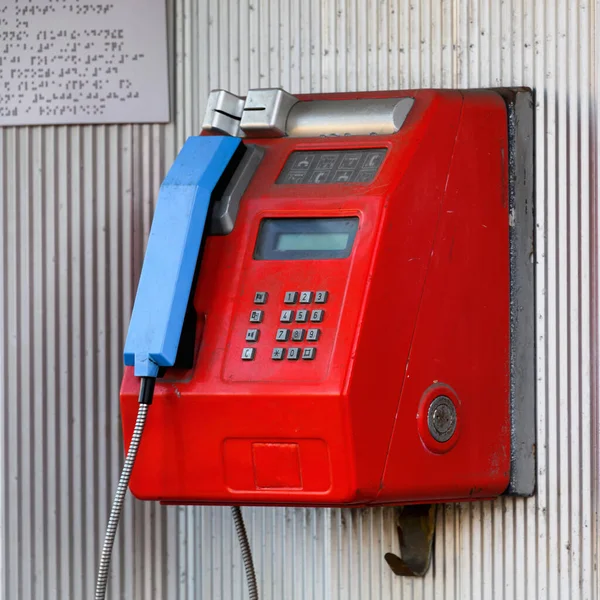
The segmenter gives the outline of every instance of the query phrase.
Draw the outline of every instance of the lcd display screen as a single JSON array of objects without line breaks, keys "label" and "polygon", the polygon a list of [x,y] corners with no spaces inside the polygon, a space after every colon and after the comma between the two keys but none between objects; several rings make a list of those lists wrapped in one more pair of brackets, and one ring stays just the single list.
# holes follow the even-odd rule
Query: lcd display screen
[{"label": "lcd display screen", "polygon": [[349,235],[348,233],[281,233],[276,236],[275,250],[280,251],[300,251],[323,250],[342,250],[346,248]]},{"label": "lcd display screen", "polygon": [[261,223],[253,257],[258,260],[294,260],[347,258],[350,254],[358,227],[358,217],[338,218],[264,219]]}]

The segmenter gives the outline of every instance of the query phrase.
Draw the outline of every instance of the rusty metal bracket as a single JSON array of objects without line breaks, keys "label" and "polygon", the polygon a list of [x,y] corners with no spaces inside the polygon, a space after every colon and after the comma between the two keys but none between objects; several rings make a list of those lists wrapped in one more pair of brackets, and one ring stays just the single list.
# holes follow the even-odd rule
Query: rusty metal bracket
[{"label": "rusty metal bracket", "polygon": [[396,517],[401,557],[391,553],[386,553],[384,558],[394,573],[399,576],[406,576],[423,577],[427,572],[429,568],[433,551],[433,546],[435,530],[436,504],[430,505],[413,505],[398,507]]}]

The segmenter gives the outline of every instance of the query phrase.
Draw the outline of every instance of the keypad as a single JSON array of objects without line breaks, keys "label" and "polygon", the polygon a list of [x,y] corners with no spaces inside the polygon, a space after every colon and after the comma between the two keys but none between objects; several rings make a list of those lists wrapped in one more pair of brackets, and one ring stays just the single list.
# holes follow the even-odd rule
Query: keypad
[{"label": "keypad", "polygon": [[311,312],[310,321],[314,323],[319,323],[323,321],[325,311],[321,309],[316,309],[318,310],[312,310]]},{"label": "keypad", "polygon": [[307,342],[317,342],[320,336],[320,331],[321,330],[312,328],[313,329],[308,329],[306,337]]},{"label": "keypad", "polygon": [[250,361],[254,360],[256,353],[256,349],[252,347],[247,347],[242,349],[242,360]]},{"label": "keypad", "polygon": [[268,296],[268,292],[257,292],[255,293],[254,302],[256,304],[266,304]]},{"label": "keypad", "polygon": [[259,338],[260,332],[258,329],[248,329],[246,333],[245,340],[248,342],[257,342]]},{"label": "keypad", "polygon": [[276,341],[288,341],[290,334],[290,330],[288,329],[278,329],[276,335]]},{"label": "keypad", "polygon": [[287,359],[290,360],[298,360],[300,356],[300,348],[295,347],[293,348],[289,348],[287,355]]},{"label": "keypad", "polygon": [[305,347],[303,350],[302,355],[302,359],[305,360],[314,360],[314,359],[316,355],[316,348],[312,347]]},{"label": "keypad", "polygon": [[293,321],[294,315],[294,311],[292,310],[283,310],[281,313],[280,317],[280,321],[283,323],[289,323]]},{"label": "keypad", "polygon": [[[284,292],[283,303],[280,307],[273,307],[273,310],[280,310],[279,322],[287,324],[307,324],[320,323],[324,320],[325,312],[322,308],[315,308],[315,304],[323,305],[328,302],[329,292],[325,290],[292,290]],[[271,360],[276,361],[281,361],[286,359],[290,361],[307,360],[314,360],[316,356],[317,344],[321,336],[321,329],[314,327],[296,327],[292,328],[280,327],[276,329],[269,329],[266,334],[276,343],[282,344],[305,342],[310,345],[301,347],[297,346],[290,347],[274,346],[264,349],[271,352]],[[263,323],[265,316],[265,311],[257,308],[250,312],[249,321],[253,326],[245,331],[245,343],[256,344],[261,337],[261,329],[255,326]],[[255,346],[247,346],[242,349],[241,360],[246,361],[252,361],[256,359],[259,348]],[[252,303],[256,305],[266,305],[270,294],[266,291],[255,291]],[[306,306],[294,310],[284,307],[298,304]]]},{"label": "keypad", "polygon": [[297,311],[296,316],[296,322],[300,323],[304,323],[307,322],[308,318],[309,311],[305,309],[302,309]]},{"label": "keypad", "polygon": [[285,349],[283,348],[273,348],[272,353],[272,357],[271,355],[272,360],[283,360],[283,359],[285,355]]},{"label": "keypad", "polygon": [[251,323],[260,323],[263,321],[264,315],[264,311],[260,310],[252,310],[250,314],[250,319],[249,319]]}]

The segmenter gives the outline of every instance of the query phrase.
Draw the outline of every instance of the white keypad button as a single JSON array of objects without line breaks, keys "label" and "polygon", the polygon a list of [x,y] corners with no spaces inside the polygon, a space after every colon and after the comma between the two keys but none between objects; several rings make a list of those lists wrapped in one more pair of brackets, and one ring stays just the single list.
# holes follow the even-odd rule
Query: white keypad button
[{"label": "white keypad button", "polygon": [[308,313],[309,311],[305,309],[302,309],[297,311],[296,318],[296,322],[300,323],[304,323],[307,322],[308,318]]},{"label": "white keypad button", "polygon": [[286,292],[284,298],[284,303],[287,304],[296,304],[298,296],[298,292]]},{"label": "white keypad button", "polygon": [[261,323],[263,319],[264,315],[264,311],[260,310],[252,310],[250,314],[250,319],[249,319],[251,323]]},{"label": "white keypad button", "polygon": [[284,323],[289,323],[293,321],[294,314],[294,310],[283,310],[280,317],[280,321]]},{"label": "white keypad button", "polygon": [[272,360],[283,360],[285,353],[285,349],[283,348],[274,348],[272,351]]},{"label": "white keypad button", "polygon": [[323,321],[324,314],[324,310],[320,309],[316,309],[318,310],[313,310],[311,313],[310,321],[314,323]]},{"label": "white keypad button", "polygon": [[299,299],[300,304],[310,304],[312,301],[313,296],[313,292],[309,291],[304,291],[300,293],[300,301]]},{"label": "white keypad button", "polygon": [[259,337],[259,330],[257,329],[248,329],[246,333],[245,340],[248,342],[257,342]]},{"label": "white keypad button", "polygon": [[256,304],[265,304],[267,300],[268,296],[268,292],[257,292],[255,293],[254,302]]},{"label": "white keypad button", "polygon": [[293,329],[292,332],[292,338],[291,336],[292,341],[302,341],[304,338],[305,330],[301,329]]},{"label": "white keypad button", "polygon": [[326,291],[317,291],[315,295],[315,303],[319,304],[323,304],[327,302],[329,293]]},{"label": "white keypad button", "polygon": [[244,360],[249,361],[254,360],[256,352],[256,348],[247,347],[243,348],[242,355],[242,360]]},{"label": "white keypad button", "polygon": [[302,359],[305,360],[312,360],[315,358],[316,354],[316,348],[312,347],[308,348],[308,347],[303,349],[302,355]]},{"label": "white keypad button", "polygon": [[300,356],[300,348],[290,348],[288,351],[287,359],[290,360],[298,360]]},{"label": "white keypad button", "polygon": [[320,330],[318,329],[308,329],[306,339],[309,342],[317,342],[320,336]]},{"label": "white keypad button", "polygon": [[290,334],[290,330],[288,329],[278,329],[276,335],[276,340],[279,341],[288,341]]}]

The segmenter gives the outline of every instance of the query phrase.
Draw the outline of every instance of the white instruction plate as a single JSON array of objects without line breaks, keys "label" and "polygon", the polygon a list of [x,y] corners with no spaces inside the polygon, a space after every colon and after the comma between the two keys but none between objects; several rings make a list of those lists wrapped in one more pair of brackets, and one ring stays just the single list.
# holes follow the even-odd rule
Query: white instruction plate
[{"label": "white instruction plate", "polygon": [[112,123],[140,123],[165,122],[169,120],[169,98],[165,0],[115,0],[103,2],[91,0],[1,0],[0,5],[0,125]]}]

